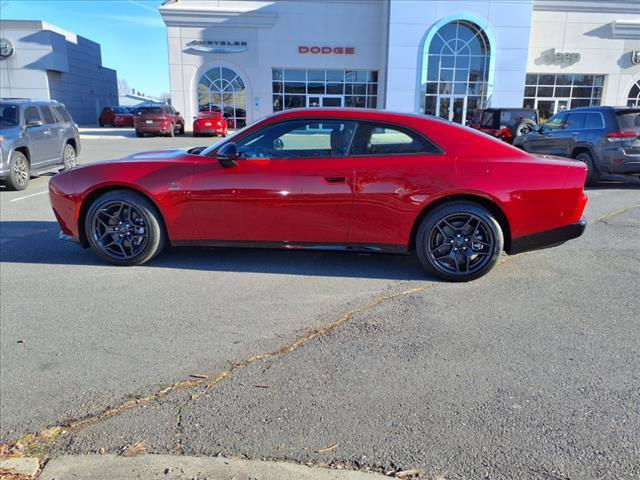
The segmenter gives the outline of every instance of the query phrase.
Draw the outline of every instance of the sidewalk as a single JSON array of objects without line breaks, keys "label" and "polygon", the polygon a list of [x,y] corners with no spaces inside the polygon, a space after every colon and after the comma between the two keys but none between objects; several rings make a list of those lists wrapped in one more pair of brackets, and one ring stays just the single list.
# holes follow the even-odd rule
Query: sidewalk
[{"label": "sidewalk", "polygon": [[375,480],[389,477],[378,474],[317,468],[288,463],[233,459],[220,457],[199,457],[160,455],[143,455],[135,457],[125,457],[113,455],[82,455],[78,456],[64,456],[52,459],[46,465],[37,480],[76,480],[80,479],[103,480],[189,480],[193,479],[206,480]]}]

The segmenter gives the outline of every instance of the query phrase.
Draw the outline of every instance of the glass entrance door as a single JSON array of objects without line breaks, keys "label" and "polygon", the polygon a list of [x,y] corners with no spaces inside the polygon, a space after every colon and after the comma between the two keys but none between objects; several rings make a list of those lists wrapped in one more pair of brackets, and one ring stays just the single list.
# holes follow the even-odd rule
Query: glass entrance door
[{"label": "glass entrance door", "polygon": [[467,98],[464,96],[440,95],[438,98],[436,115],[444,119],[462,124],[466,116]]},{"label": "glass entrance door", "polygon": [[307,95],[307,107],[343,107],[343,96],[327,95]]},{"label": "glass entrance door", "polygon": [[540,121],[541,123],[552,116],[557,113],[568,109],[570,104],[570,99],[564,98],[537,98],[535,103],[534,108],[538,110]]}]

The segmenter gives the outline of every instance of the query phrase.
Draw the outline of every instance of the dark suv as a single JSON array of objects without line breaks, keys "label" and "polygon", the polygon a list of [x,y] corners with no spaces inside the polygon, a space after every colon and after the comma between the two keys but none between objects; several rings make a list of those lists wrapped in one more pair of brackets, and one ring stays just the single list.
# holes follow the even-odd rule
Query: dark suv
[{"label": "dark suv", "polygon": [[591,185],[597,182],[601,174],[621,174],[640,175],[640,107],[582,107],[555,114],[532,132],[516,139],[514,145],[529,152],[576,158],[586,164],[588,168],[587,184]]},{"label": "dark suv", "polygon": [[80,149],[80,140],[77,126],[63,104],[51,100],[7,99],[0,99],[0,182],[11,189],[22,190],[26,188],[32,176],[62,168],[69,169],[75,167]]},{"label": "dark suv", "polygon": [[512,143],[515,138],[532,131],[538,122],[538,114],[536,110],[523,108],[488,108],[486,109],[476,110],[470,121],[469,126],[502,140],[508,143]]},{"label": "dark suv", "polygon": [[185,128],[184,118],[170,105],[159,105],[157,106],[144,106],[139,108],[134,118],[134,124],[136,135],[141,138],[146,133],[165,135],[173,137],[177,133],[184,134]]}]

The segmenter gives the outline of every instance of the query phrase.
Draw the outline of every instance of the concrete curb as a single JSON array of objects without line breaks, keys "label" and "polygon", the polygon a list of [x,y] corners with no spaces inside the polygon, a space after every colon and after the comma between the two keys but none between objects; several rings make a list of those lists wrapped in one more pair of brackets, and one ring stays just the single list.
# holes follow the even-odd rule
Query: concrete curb
[{"label": "concrete curb", "polygon": [[197,457],[162,455],[144,455],[136,457],[125,457],[113,455],[81,455],[79,456],[63,456],[49,460],[38,479],[43,480],[76,480],[82,478],[89,478],[93,480],[184,480],[196,478],[200,480],[370,480],[389,478],[382,475],[360,472],[325,469],[281,462],[275,462],[232,459],[220,457]]},{"label": "concrete curb", "polygon": [[17,458],[6,458],[0,459],[0,471],[6,471],[12,473],[34,477],[37,473],[39,469],[39,462],[37,458],[29,457],[21,457]]}]

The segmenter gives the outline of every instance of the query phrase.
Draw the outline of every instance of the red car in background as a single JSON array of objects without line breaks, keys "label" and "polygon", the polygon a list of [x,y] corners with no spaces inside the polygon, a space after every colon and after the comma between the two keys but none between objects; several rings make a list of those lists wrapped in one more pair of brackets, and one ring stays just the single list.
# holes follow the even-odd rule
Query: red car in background
[{"label": "red car in background", "polygon": [[90,163],[52,177],[49,184],[52,207],[62,230],[61,237],[94,249],[101,258],[116,265],[138,265],[149,261],[168,244],[179,246],[224,246],[339,249],[352,251],[406,253],[415,249],[424,268],[431,274],[452,281],[468,281],[484,275],[495,266],[503,250],[510,254],[556,245],[582,235],[586,225],[581,216],[588,200],[583,190],[587,167],[580,161],[534,156],[482,133],[433,117],[360,109],[311,109],[287,110],[264,119],[207,148],[147,152],[112,161]]},{"label": "red car in background", "polygon": [[121,127],[133,127],[134,123],[134,116],[126,107],[116,106],[111,107],[105,107],[100,114],[98,123],[100,127],[108,126]]},{"label": "red car in background", "polygon": [[137,137],[142,137],[148,133],[154,135],[160,135],[173,137],[176,133],[180,134],[184,134],[185,128],[185,122],[182,116],[170,105],[159,105],[155,106],[145,106],[138,108],[134,122],[135,132]]},{"label": "red car in background", "polygon": [[228,127],[227,121],[223,116],[221,111],[212,111],[210,112],[200,112],[193,122],[193,136],[211,135],[224,137],[227,135]]},{"label": "red car in background", "polygon": [[469,123],[469,126],[508,143],[512,144],[515,138],[533,131],[538,123],[538,114],[536,110],[525,108],[486,108],[488,109],[476,110]]}]

